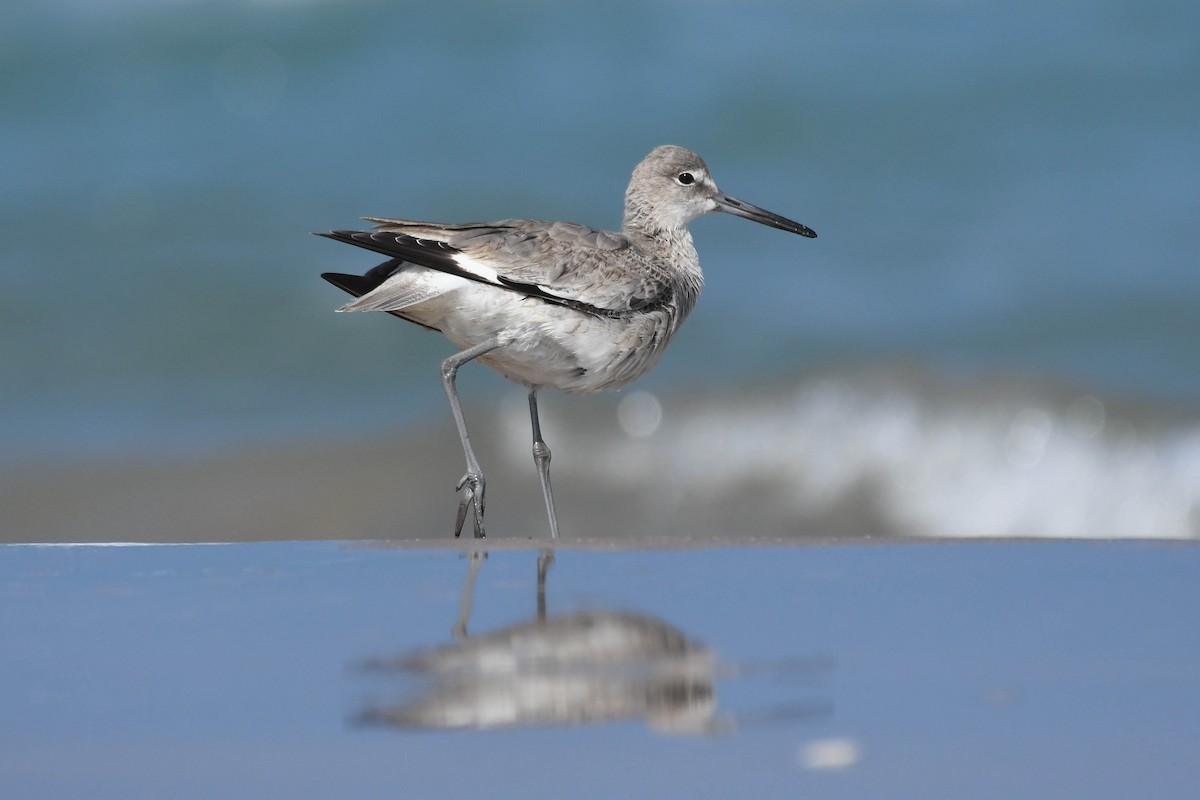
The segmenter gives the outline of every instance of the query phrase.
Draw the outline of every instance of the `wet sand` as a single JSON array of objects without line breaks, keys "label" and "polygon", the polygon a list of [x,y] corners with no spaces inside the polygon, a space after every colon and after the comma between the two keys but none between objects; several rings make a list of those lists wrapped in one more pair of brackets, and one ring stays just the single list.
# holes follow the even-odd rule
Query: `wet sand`
[{"label": "wet sand", "polygon": [[1035,542],[858,546],[691,548],[671,552],[558,549],[542,586],[539,548],[508,541],[477,560],[451,550],[319,542],[130,547],[0,547],[0,638],[6,646],[0,669],[0,789],[6,798],[422,796],[721,797],[1184,797],[1200,782],[1197,758],[1200,644],[1194,613],[1200,551],[1194,544]]},{"label": "wet sand", "polygon": [[[442,424],[429,430],[385,432],[378,440],[266,446],[191,457],[149,456],[77,463],[47,463],[0,467],[0,542],[82,542],[125,541],[167,542],[350,539],[440,540],[450,536],[457,505],[454,485],[462,471],[462,457],[453,428]],[[661,487],[648,480],[641,491],[595,479],[586,467],[587,452],[564,443],[551,468],[564,540],[601,539],[629,541],[749,543],[753,539],[866,537],[894,535],[864,504],[847,503],[829,513],[801,517],[747,488],[714,496],[671,493],[664,477]],[[487,519],[489,538],[537,539],[549,536],[542,498],[530,452],[496,440],[501,425],[484,414],[473,428],[472,438],[487,475]]]}]

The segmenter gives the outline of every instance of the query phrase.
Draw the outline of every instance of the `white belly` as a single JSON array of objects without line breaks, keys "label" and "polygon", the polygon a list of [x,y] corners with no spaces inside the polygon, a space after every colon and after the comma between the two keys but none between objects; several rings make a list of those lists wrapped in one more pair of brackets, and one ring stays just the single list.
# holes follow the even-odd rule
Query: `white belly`
[{"label": "white belly", "polygon": [[430,300],[404,309],[403,313],[418,322],[440,330],[463,350],[498,336],[505,345],[478,359],[512,381],[528,386],[551,387],[578,394],[618,388],[640,377],[658,361],[673,331],[670,314],[660,311],[617,319],[596,316],[481,283],[463,280],[457,288]]}]

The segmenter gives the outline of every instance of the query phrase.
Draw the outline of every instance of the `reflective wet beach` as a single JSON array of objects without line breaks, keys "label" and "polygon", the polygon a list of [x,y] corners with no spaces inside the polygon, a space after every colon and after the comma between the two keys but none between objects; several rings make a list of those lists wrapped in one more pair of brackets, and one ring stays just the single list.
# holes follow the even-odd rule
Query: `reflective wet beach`
[{"label": "reflective wet beach", "polygon": [[553,553],[496,542],[487,553],[449,546],[396,548],[320,543],[123,547],[4,547],[0,570],[3,589],[0,780],[11,797],[311,796],[392,794],[517,796],[794,796],[841,797],[1184,796],[1200,777],[1193,750],[1200,732],[1200,634],[1194,624],[1200,552],[1194,545],[1034,542],[806,546],[622,551],[568,547]]}]

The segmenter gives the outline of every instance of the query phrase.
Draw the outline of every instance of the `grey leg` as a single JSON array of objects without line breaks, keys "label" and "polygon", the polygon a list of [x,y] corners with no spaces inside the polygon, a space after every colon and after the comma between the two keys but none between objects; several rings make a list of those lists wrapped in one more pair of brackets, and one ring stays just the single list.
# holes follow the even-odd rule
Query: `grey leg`
[{"label": "grey leg", "polygon": [[499,347],[501,342],[494,338],[485,342],[462,351],[446,359],[441,366],[441,375],[464,451],[467,464],[467,471],[457,484],[456,491],[466,490],[460,499],[454,534],[457,539],[460,535],[469,506],[473,506],[474,514],[473,526],[475,538],[485,538],[483,520],[485,483],[483,474],[470,444],[464,417],[457,394],[455,383],[458,368],[464,364]]},{"label": "grey leg", "polygon": [[542,439],[536,398],[537,388],[531,388],[528,394],[533,437],[533,456],[539,475],[548,514],[552,538],[558,538],[558,528],[549,473],[549,465],[551,458],[551,451]]}]

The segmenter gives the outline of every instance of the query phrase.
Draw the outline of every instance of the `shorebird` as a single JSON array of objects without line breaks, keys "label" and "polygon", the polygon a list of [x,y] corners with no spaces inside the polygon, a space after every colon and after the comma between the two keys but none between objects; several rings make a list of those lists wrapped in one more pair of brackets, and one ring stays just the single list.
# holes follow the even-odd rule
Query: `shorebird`
[{"label": "shorebird", "polygon": [[321,277],[357,298],[337,311],[384,311],[443,334],[461,350],[441,363],[441,376],[465,455],[466,471],[455,487],[460,496],[454,532],[458,538],[470,510],[476,538],[484,538],[485,478],[472,448],[455,384],[458,368],[476,359],[527,389],[533,437],[533,454],[554,539],[559,532],[549,474],[551,453],[541,433],[536,393],[546,386],[576,395],[623,387],[646,373],[658,362],[675,332],[695,305],[704,280],[687,223],[707,213],[724,212],[813,239],[817,235],[806,226],[720,192],[702,158],[685,148],[668,145],[655,148],[635,168],[626,191],[623,225],[618,233],[572,223],[522,220],[451,224],[365,217],[376,226],[370,231],[341,230],[317,234],[386,255],[389,259],[361,276],[326,272]]}]

